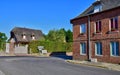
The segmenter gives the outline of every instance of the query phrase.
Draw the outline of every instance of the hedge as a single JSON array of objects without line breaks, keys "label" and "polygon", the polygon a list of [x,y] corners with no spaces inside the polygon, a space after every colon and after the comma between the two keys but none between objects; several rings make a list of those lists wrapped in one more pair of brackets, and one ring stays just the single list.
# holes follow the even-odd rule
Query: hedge
[{"label": "hedge", "polygon": [[39,52],[38,47],[39,46],[44,46],[44,50],[45,49],[49,52],[71,52],[72,50],[72,43],[56,42],[46,41],[33,41],[29,43],[29,47],[30,53],[38,53]]}]

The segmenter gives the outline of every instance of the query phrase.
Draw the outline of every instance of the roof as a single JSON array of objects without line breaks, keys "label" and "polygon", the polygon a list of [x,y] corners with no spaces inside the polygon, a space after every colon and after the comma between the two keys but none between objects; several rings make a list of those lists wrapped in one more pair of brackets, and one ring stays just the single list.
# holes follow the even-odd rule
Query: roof
[{"label": "roof", "polygon": [[[39,40],[42,36],[43,37],[42,31],[40,30],[31,29],[27,28],[16,27],[12,29],[11,32],[11,38],[13,38],[18,42],[28,42],[32,41],[32,36],[35,36],[35,40]],[[27,36],[26,37],[26,39],[23,39],[23,35]]]},{"label": "roof", "polygon": [[90,14],[95,14],[94,11],[94,7],[99,4],[101,4],[102,8],[101,12],[107,10],[115,8],[120,6],[120,0],[98,0],[95,2],[88,8],[82,13],[73,19],[73,20],[78,18],[86,16]]}]

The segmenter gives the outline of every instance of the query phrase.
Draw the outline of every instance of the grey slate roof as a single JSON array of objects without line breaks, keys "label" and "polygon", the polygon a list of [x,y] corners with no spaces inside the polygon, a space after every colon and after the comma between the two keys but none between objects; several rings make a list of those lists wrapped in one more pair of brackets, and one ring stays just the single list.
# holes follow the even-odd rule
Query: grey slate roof
[{"label": "grey slate roof", "polygon": [[[11,38],[14,38],[16,42],[28,42],[32,41],[32,36],[34,35],[35,36],[35,40],[39,40],[42,36],[43,37],[42,31],[40,30],[31,29],[27,28],[16,27],[12,29],[11,34]],[[23,39],[23,35],[27,36],[26,37],[26,39]]]},{"label": "grey slate roof", "polygon": [[102,6],[102,11],[100,12],[107,10],[118,7],[120,7],[120,0],[102,0],[94,2],[91,6],[82,13],[73,19],[76,19],[82,17],[83,17],[90,14],[95,14],[93,13],[94,11],[94,6],[97,4],[101,4]]}]

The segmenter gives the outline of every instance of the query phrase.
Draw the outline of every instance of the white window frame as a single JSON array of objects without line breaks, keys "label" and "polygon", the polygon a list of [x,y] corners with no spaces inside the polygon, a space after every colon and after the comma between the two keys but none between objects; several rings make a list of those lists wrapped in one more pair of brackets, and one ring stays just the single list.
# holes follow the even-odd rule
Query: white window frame
[{"label": "white window frame", "polygon": [[[115,57],[120,56],[120,52],[119,55],[114,55],[112,53],[113,49],[112,51],[112,42],[114,43],[114,47],[116,47],[116,43],[120,44],[118,43],[120,42],[113,41],[111,42],[110,43],[110,55],[113,56],[117,56]],[[116,54],[116,50],[114,50],[115,54]],[[119,49],[119,48],[118,47],[118,49]]]},{"label": "white window frame", "polygon": [[94,26],[94,32],[97,33],[96,28],[96,22],[98,22],[98,25],[100,21],[101,23],[101,29],[100,33],[102,30],[102,24],[101,20],[97,20],[99,21],[95,21]]},{"label": "white window frame", "polygon": [[94,7],[94,13],[100,12],[102,9],[102,5],[100,4],[95,6]]},{"label": "white window frame", "polygon": [[87,43],[83,42],[81,43],[80,44],[80,55],[86,55],[86,53],[82,53],[83,49],[82,51],[82,44],[84,44],[85,46],[84,45],[85,48],[84,49],[86,50],[86,44]]},{"label": "white window frame", "polygon": [[[102,56],[103,55],[103,51],[102,50],[102,54],[97,54],[97,50],[98,52],[97,47],[97,43],[98,43],[102,45],[102,43],[100,42],[95,42],[95,55],[98,56]],[[99,46],[100,46],[100,45],[99,44]],[[101,47],[101,49],[102,49],[102,48]]]},{"label": "white window frame", "polygon": [[[111,19],[114,19],[115,22],[115,18],[117,18],[118,20],[119,21],[119,20],[118,16],[116,17],[114,17],[110,18],[109,21],[109,31],[112,31],[111,26]],[[119,27],[119,22],[118,24]]]},{"label": "white window frame", "polygon": [[23,39],[26,39],[26,35],[23,35]]},{"label": "white window frame", "polygon": [[[86,32],[86,24],[84,23],[85,24],[81,24],[80,27],[80,34],[85,34]],[[84,28],[84,32],[81,30],[83,30],[82,27]]]},{"label": "white window frame", "polygon": [[35,36],[32,36],[32,40],[35,40]]}]

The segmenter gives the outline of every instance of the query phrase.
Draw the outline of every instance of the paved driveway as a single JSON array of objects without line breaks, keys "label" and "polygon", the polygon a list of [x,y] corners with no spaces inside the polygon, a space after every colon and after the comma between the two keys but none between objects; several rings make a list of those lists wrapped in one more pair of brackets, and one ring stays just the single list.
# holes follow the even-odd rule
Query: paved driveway
[{"label": "paved driveway", "polygon": [[64,60],[62,59],[52,57],[50,58],[34,57],[0,57],[0,75],[120,75],[120,72],[107,70],[103,69],[95,68],[84,66],[76,65],[64,62]]}]

